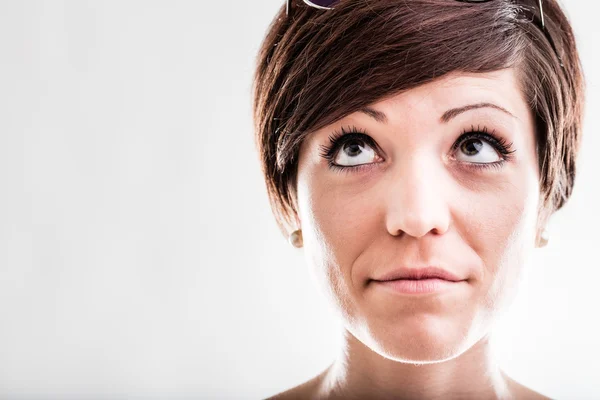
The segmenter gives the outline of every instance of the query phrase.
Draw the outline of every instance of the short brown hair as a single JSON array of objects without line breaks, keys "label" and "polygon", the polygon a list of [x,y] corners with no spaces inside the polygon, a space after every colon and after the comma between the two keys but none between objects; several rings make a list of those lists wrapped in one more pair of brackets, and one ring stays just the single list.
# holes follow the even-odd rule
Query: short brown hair
[{"label": "short brown hair", "polygon": [[544,19],[546,28],[563,62],[563,66],[542,30],[532,22],[532,16],[540,13],[536,0],[497,0],[481,3],[469,3],[447,0],[341,0],[334,10],[324,11],[309,7],[296,0],[292,18],[286,17],[285,7],[281,8],[269,28],[258,55],[253,90],[253,105],[256,140],[271,206],[282,233],[287,234],[295,226],[297,161],[300,145],[306,135],[383,98],[428,82],[454,71],[478,73],[514,67],[518,68],[521,87],[535,116],[540,176],[540,193],[543,200],[539,215],[540,223],[565,204],[573,190],[576,168],[576,160],[581,138],[584,96],[584,78],[573,32],[567,17],[556,0],[544,0]]}]

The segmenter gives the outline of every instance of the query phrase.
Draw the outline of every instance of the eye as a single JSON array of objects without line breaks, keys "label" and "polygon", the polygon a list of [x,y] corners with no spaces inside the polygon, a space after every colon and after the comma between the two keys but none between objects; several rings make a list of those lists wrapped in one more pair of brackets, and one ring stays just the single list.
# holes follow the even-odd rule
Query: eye
[{"label": "eye", "polygon": [[359,139],[351,139],[353,140],[348,140],[342,145],[334,159],[335,164],[342,166],[354,166],[372,162],[376,156],[375,151],[363,141]]},{"label": "eye", "polygon": [[[363,168],[367,168],[381,160],[379,148],[373,139],[365,133],[354,127],[347,129],[342,128],[340,132],[334,132],[329,138],[331,145],[321,146],[321,156],[327,160],[330,168],[335,170],[356,171]],[[491,167],[500,168],[505,162],[509,161],[516,150],[511,149],[513,144],[508,142],[500,136],[495,135],[495,130],[488,134],[487,127],[482,128],[471,126],[471,130],[465,130],[452,147],[453,156],[455,160],[462,162],[469,167],[482,169]]]},{"label": "eye", "polygon": [[351,168],[373,163],[380,159],[377,152],[378,148],[373,139],[365,133],[360,131],[355,126],[347,130],[342,127],[341,132],[336,132],[329,137],[331,146],[321,146],[321,156],[328,160],[329,167],[341,169]]},{"label": "eye", "polygon": [[477,138],[470,138],[463,141],[460,147],[460,154],[465,155],[464,160],[459,157],[456,159],[463,161],[479,163],[496,162],[502,160],[493,146],[489,144],[484,140]]},{"label": "eye", "polygon": [[453,148],[457,153],[455,157],[456,160],[473,164],[493,164],[498,165],[510,159],[511,154],[517,150],[511,150],[513,143],[507,143],[506,140],[495,135],[494,132],[488,133],[486,128],[481,129],[478,127],[471,126],[471,130],[463,133],[456,142]]}]

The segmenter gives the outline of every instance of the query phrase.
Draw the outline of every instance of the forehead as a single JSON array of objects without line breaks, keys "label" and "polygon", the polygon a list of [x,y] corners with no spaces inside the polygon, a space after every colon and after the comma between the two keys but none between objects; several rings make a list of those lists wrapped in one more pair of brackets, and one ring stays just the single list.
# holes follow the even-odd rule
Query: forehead
[{"label": "forehead", "polygon": [[525,122],[530,112],[522,92],[516,71],[513,68],[484,73],[470,73],[454,72],[436,80],[398,94],[386,98],[373,104],[374,108],[385,113],[393,120],[396,114],[404,120],[425,117],[430,118],[434,116],[438,117],[449,109],[475,103],[486,102],[495,104],[508,110],[519,119]]}]

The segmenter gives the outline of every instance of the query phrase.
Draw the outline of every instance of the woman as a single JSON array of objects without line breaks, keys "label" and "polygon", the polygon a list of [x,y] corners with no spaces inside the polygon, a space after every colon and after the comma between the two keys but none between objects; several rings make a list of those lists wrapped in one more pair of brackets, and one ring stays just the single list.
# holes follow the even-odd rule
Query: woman
[{"label": "woman", "polygon": [[333,364],[315,378],[274,398],[365,399],[525,399],[546,398],[512,379],[498,367],[491,354],[489,337],[494,320],[510,305],[530,252],[547,244],[546,224],[551,215],[565,204],[572,192],[581,133],[584,79],[571,25],[555,0],[536,1],[380,0],[300,1],[289,1],[272,22],[259,54],[254,87],[254,112],[258,147],[271,204],[280,227],[295,247],[303,247],[311,272],[341,316],[345,342]]}]

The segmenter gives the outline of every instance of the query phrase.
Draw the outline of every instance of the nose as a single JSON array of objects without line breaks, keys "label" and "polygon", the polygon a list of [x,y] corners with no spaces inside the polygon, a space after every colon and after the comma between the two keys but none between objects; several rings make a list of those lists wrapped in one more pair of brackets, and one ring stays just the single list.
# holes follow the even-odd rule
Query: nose
[{"label": "nose", "polygon": [[386,225],[388,232],[394,236],[406,234],[419,239],[429,233],[442,234],[448,230],[451,221],[449,185],[443,167],[422,158],[415,157],[397,168],[390,176],[385,195],[386,207]]}]

